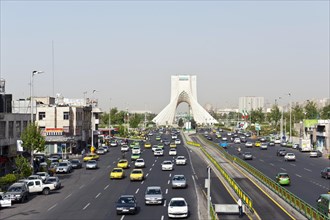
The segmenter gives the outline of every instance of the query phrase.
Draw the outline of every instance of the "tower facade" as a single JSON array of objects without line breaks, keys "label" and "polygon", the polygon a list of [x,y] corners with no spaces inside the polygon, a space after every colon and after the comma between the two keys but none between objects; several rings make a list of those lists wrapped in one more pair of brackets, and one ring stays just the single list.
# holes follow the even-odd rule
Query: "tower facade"
[{"label": "tower facade", "polygon": [[187,103],[191,109],[192,115],[197,124],[206,124],[210,125],[211,124],[218,123],[197,101],[197,88],[196,86],[197,80],[196,76],[184,75],[176,75],[171,77],[171,94],[170,103],[152,120],[158,125],[172,125],[174,121],[176,109],[179,104],[183,102]]}]

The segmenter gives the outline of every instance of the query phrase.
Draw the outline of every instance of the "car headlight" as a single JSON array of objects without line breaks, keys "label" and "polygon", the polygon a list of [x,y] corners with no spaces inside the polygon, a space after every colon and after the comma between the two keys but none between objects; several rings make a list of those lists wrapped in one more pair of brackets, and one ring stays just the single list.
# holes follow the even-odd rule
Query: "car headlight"
[{"label": "car headlight", "polygon": [[117,207],[117,210],[123,210],[123,207]]},{"label": "car headlight", "polygon": [[22,195],[19,194],[15,195],[17,198],[20,198],[21,196]]}]

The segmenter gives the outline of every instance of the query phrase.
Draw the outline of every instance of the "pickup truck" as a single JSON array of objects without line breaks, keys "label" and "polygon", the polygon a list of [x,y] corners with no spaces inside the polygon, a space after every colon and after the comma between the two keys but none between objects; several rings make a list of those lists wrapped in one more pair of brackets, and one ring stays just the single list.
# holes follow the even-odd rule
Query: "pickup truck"
[{"label": "pickup truck", "polygon": [[51,190],[52,192],[56,188],[54,183],[46,184],[45,182],[44,184],[42,180],[34,179],[36,180],[27,180],[27,184],[29,192],[30,193],[41,193],[45,195],[48,195]]}]

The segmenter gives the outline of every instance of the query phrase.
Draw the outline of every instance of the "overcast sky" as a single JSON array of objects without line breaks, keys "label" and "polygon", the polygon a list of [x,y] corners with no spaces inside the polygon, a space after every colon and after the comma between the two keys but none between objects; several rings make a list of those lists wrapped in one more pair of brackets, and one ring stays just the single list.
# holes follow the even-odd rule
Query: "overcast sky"
[{"label": "overcast sky", "polygon": [[[93,90],[98,90],[94,94],[103,110],[108,111],[111,98],[111,106],[121,109],[143,110],[147,108],[157,113],[168,104],[170,97],[170,76],[181,74],[197,75],[197,84],[198,100],[202,106],[209,103],[216,107],[238,106],[238,99],[242,96],[263,96],[267,102],[273,103],[280,96],[291,92],[294,101],[329,97],[329,1],[154,1],[69,1],[1,1],[1,78],[6,79],[6,93],[12,93],[15,99],[30,97],[29,83],[32,70],[41,70],[46,72],[34,77],[34,95],[39,96],[50,96],[59,93],[68,98],[83,98],[85,90],[90,98]],[[52,42],[54,42],[54,58],[52,54]]]}]

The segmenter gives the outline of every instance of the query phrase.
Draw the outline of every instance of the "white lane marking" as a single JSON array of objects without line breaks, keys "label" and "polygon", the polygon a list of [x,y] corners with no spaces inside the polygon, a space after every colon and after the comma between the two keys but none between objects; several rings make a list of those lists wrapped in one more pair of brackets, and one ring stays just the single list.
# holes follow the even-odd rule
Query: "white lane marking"
[{"label": "white lane marking", "polygon": [[310,172],[312,172],[312,170],[305,168],[303,169]]},{"label": "white lane marking", "polygon": [[91,204],[89,203],[82,209],[84,210]]},{"label": "white lane marking", "polygon": [[151,168],[148,170],[151,171],[153,169]]},{"label": "white lane marking", "polygon": [[297,166],[294,164],[289,164],[292,166]]},{"label": "white lane marking", "polygon": [[119,156],[117,160],[120,160],[120,158]]},{"label": "white lane marking", "polygon": [[286,169],[282,168],[280,168],[281,170],[286,171]]},{"label": "white lane marking", "polygon": [[49,211],[58,205],[56,204],[58,203],[55,204],[48,209],[48,211]]},{"label": "white lane marking", "polygon": [[164,216],[162,214],[161,219],[162,220],[164,220]]},{"label": "white lane marking", "polygon": [[113,164],[117,163],[115,162],[117,161],[113,161]]},{"label": "white lane marking", "polygon": [[155,162],[157,162],[157,159],[155,159]]},{"label": "white lane marking", "polygon": [[192,150],[189,151],[192,152]]},{"label": "white lane marking", "polygon": [[73,193],[70,194],[63,199],[65,200],[71,196],[72,194]]},{"label": "white lane marking", "polygon": [[111,166],[112,165],[108,165],[107,168],[110,168]]},{"label": "white lane marking", "polygon": [[104,187],[104,191],[105,190],[109,187],[109,183],[108,185]]},{"label": "white lane marking", "polygon": [[301,177],[303,177],[297,174],[295,174],[296,176]]},{"label": "white lane marking", "polygon": [[141,183],[141,186],[144,182],[143,180]]},{"label": "white lane marking", "polygon": [[168,193],[168,189],[167,188],[165,194],[167,194]]},{"label": "white lane marking", "polygon": [[264,160],[260,159],[258,159],[262,162],[264,162]]},{"label": "white lane marking", "polygon": [[149,174],[148,172],[146,175],[146,178]]},{"label": "white lane marking", "polygon": [[156,165],[154,164],[153,162],[152,166]]},{"label": "white lane marking", "polygon": [[135,193],[136,195],[138,193],[139,189],[140,188],[138,188]]},{"label": "white lane marking", "polygon": [[95,175],[94,177],[90,180],[94,180],[95,179]]},{"label": "white lane marking", "polygon": [[171,173],[170,172],[169,177],[171,177]]},{"label": "white lane marking", "polygon": [[79,189],[82,189],[85,185],[84,184],[80,186]]},{"label": "white lane marking", "polygon": [[170,180],[168,180],[168,184],[170,184]]},{"label": "white lane marking", "polygon": [[272,166],[274,166],[274,164],[272,163],[269,164]]},{"label": "white lane marking", "polygon": [[166,207],[166,198],[164,201],[164,205],[162,206]]},{"label": "white lane marking", "polygon": [[102,193],[98,193],[95,198],[98,198],[101,194]]},{"label": "white lane marking", "polygon": [[126,215],[123,215],[120,220],[123,220],[125,216]]}]

